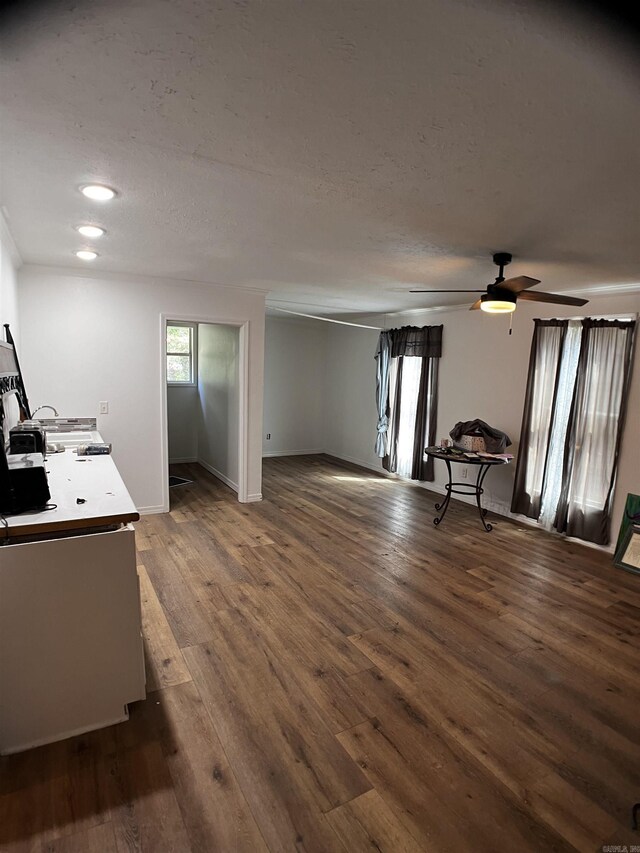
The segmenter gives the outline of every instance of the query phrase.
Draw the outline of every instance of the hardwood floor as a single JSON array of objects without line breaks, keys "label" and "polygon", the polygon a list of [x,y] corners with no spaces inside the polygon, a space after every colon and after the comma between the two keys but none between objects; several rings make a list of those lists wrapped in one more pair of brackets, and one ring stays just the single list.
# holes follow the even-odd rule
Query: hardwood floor
[{"label": "hardwood floor", "polygon": [[472,507],[453,502],[440,529],[432,525],[434,494],[321,456],[265,459],[263,503],[239,505],[229,489],[198,466],[177,466],[175,472],[196,482],[172,490],[172,513],[145,517],[137,527],[148,678],[148,700],[132,706],[129,722],[0,760],[0,850],[66,853],[289,851],[498,851],[597,850],[608,844],[640,845],[640,832],[630,831],[631,806],[640,799],[640,579],[612,567],[610,556],[496,517],[493,533],[485,534]]}]

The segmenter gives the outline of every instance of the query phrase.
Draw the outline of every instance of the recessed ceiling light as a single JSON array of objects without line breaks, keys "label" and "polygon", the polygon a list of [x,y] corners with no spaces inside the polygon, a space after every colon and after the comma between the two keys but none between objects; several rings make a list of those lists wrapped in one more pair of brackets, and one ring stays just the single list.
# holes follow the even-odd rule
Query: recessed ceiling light
[{"label": "recessed ceiling light", "polygon": [[114,190],[104,185],[85,185],[80,188],[81,192],[87,197],[93,200],[105,201],[113,198],[116,194]]},{"label": "recessed ceiling light", "polygon": [[80,250],[75,253],[78,258],[86,261],[90,261],[94,260],[98,256],[96,252],[89,250]]},{"label": "recessed ceiling light", "polygon": [[98,238],[104,235],[105,231],[103,228],[93,225],[82,225],[77,227],[77,231],[84,236],[91,238]]}]

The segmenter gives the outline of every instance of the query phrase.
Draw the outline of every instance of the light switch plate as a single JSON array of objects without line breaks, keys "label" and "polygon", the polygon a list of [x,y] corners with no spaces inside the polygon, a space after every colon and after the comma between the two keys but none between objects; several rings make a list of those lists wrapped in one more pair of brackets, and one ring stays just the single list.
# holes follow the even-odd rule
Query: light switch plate
[{"label": "light switch plate", "polygon": [[99,414],[108,414],[109,410],[109,405],[108,401],[102,401],[100,402],[99,403]]}]

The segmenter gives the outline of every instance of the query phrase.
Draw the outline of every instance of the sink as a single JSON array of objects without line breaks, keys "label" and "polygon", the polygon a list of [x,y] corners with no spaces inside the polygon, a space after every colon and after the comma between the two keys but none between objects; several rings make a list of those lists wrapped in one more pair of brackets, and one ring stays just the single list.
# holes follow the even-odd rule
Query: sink
[{"label": "sink", "polygon": [[98,431],[78,431],[58,432],[51,430],[47,432],[47,443],[52,444],[61,444],[66,448],[74,448],[81,444],[102,443],[102,437]]}]

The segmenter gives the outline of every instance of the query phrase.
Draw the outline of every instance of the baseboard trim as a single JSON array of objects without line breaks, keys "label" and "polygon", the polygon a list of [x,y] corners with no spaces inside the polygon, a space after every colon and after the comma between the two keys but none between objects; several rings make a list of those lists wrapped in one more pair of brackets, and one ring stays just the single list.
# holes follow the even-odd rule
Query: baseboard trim
[{"label": "baseboard trim", "polygon": [[325,451],[321,449],[311,449],[309,450],[298,450],[276,451],[263,452],[261,457],[265,458],[300,455],[317,455],[325,453]]},{"label": "baseboard trim", "polygon": [[[495,514],[516,520],[510,513],[508,508],[505,504],[491,500],[485,491],[482,501],[483,508]],[[446,491],[444,485],[434,482],[423,481],[416,483],[422,488],[433,492],[440,495],[446,495]],[[474,495],[464,495],[452,494],[452,499],[466,504],[475,507],[477,506]],[[473,486],[474,482],[469,478],[469,485]]]},{"label": "baseboard trim", "polygon": [[381,461],[379,467],[371,463],[365,462],[359,459],[337,453],[327,450],[322,452],[328,456],[375,472],[383,476],[388,477],[397,478],[397,475],[391,473],[382,468]]},{"label": "baseboard trim", "polygon": [[152,506],[137,507],[137,511],[142,515],[154,514],[158,514],[168,512],[168,508],[163,505],[154,505]]},{"label": "baseboard trim", "polygon": [[262,493],[252,493],[254,494],[249,494],[244,502],[245,503],[257,502],[262,501],[263,497],[262,498]]},{"label": "baseboard trim", "polygon": [[509,513],[508,517],[516,523],[536,529],[542,530],[556,537],[559,537],[565,541],[572,543],[583,545],[587,547],[607,553],[613,554],[615,550],[615,543],[611,543],[607,546],[601,545],[567,535],[563,533],[559,533],[555,530],[548,530],[538,523],[535,519],[531,519],[522,515]]},{"label": "baseboard trim", "polygon": [[172,458],[168,460],[170,465],[174,464],[178,464],[197,463],[198,461],[197,457],[193,456],[194,457],[190,457]]},{"label": "baseboard trim", "polygon": [[201,459],[197,459],[197,464],[198,464],[237,493],[239,490],[239,485],[228,478],[228,477],[208,463]]}]

